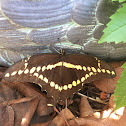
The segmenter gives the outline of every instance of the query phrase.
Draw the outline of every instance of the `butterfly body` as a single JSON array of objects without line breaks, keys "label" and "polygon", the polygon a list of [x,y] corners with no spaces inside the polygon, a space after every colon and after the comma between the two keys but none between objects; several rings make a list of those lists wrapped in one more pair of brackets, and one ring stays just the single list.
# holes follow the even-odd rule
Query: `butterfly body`
[{"label": "butterfly body", "polygon": [[78,90],[82,89],[83,85],[83,84],[91,82],[94,80],[98,80],[102,78],[111,78],[115,77],[115,72],[112,67],[105,62],[98,59],[98,58],[91,56],[83,54],[70,54],[68,55],[64,53],[60,53],[62,54],[41,54],[33,56],[30,57],[18,62],[12,66],[5,72],[5,76],[4,79],[8,81],[30,82],[33,82],[39,85],[42,89],[43,90],[47,91],[48,96],[54,98],[55,103],[59,102],[61,99],[61,101],[65,101],[65,99],[78,92]]}]

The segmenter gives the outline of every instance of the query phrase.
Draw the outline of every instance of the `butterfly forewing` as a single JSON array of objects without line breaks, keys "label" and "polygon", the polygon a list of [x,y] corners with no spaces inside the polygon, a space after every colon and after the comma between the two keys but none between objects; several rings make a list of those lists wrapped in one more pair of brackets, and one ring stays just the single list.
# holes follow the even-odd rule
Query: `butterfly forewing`
[{"label": "butterfly forewing", "polygon": [[55,102],[57,102],[60,100],[64,100],[68,97],[69,97],[73,94],[78,92],[83,86],[83,84],[88,83],[94,80],[97,80],[103,78],[111,78],[115,77],[115,73],[112,67],[105,62],[102,61],[95,57],[87,55],[81,54],[62,55],[58,54],[39,54],[41,55],[36,55],[29,58],[23,60],[15,64],[8,69],[5,73],[5,75],[4,79],[10,81],[32,82],[33,82],[41,86],[42,90],[46,90],[48,95],[49,96],[53,97]]}]

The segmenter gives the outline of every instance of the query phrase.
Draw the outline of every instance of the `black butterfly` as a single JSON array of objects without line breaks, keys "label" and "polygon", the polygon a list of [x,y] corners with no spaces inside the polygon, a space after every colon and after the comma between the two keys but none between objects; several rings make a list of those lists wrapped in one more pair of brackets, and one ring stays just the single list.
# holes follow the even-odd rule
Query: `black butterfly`
[{"label": "black butterfly", "polygon": [[91,56],[83,54],[71,54],[67,55],[65,53],[61,54],[43,54],[35,55],[23,60],[18,62],[9,68],[5,73],[4,79],[8,81],[30,82],[33,82],[39,85],[42,89],[43,90],[47,91],[48,96],[53,97],[55,103],[59,102],[60,100],[64,101],[65,99],[78,92],[78,90],[82,89],[83,85],[86,83],[92,82],[94,80],[98,80],[102,78],[112,78],[116,76],[114,69],[108,64],[105,62],[100,60],[96,57]]}]

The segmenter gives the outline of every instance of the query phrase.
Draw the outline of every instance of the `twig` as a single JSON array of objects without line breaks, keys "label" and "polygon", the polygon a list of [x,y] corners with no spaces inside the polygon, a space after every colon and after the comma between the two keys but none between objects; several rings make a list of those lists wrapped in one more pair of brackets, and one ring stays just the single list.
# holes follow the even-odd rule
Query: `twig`
[{"label": "twig", "polygon": [[99,99],[95,99],[88,96],[84,95],[80,93],[77,94],[84,97],[86,97],[91,100],[94,101],[98,102],[99,103],[106,104],[108,103]]}]

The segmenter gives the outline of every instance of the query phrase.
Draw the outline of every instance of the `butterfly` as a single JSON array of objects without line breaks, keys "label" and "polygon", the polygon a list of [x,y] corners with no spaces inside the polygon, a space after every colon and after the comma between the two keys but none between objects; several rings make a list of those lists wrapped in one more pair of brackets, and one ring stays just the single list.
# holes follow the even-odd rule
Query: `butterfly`
[{"label": "butterfly", "polygon": [[6,72],[5,71],[4,79],[8,81],[29,82],[33,82],[41,87],[43,91],[46,91],[49,97],[53,97],[54,101],[54,103],[58,103],[60,101],[64,101],[83,88],[84,83],[89,83],[95,80],[98,80],[104,78],[113,78],[117,75],[116,74],[114,70],[110,65],[103,61],[98,59],[97,57],[89,56],[91,55],[81,54],[67,54],[63,53],[59,54],[49,53],[51,54],[42,54],[34,55],[30,57],[24,59],[16,63],[9,68],[8,68]]}]

